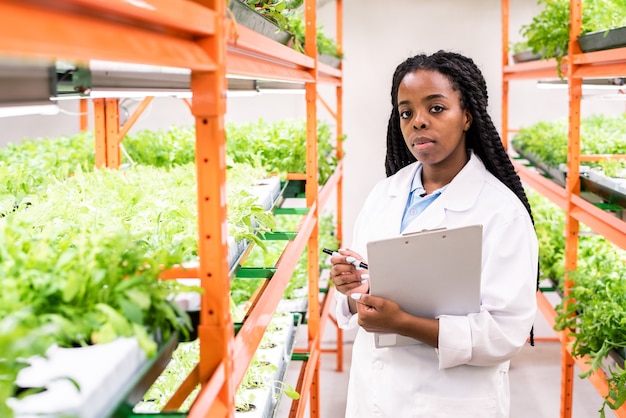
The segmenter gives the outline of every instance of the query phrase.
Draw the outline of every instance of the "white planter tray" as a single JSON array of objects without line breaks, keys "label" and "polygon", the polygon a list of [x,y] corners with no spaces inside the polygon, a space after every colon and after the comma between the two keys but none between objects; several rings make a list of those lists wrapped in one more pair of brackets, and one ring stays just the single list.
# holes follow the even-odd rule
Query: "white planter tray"
[{"label": "white planter tray", "polygon": [[269,210],[273,207],[275,202],[279,196],[281,191],[280,179],[277,177],[269,177],[269,178],[258,181],[250,190],[251,193],[258,198],[259,202],[265,210]]},{"label": "white planter tray", "polygon": [[601,172],[593,169],[590,169],[588,173],[587,173],[589,180],[623,194],[626,194],[626,178],[617,178],[609,177],[605,175]]},{"label": "white planter tray", "polygon": [[279,302],[278,309],[280,311],[293,312],[291,313],[300,312],[306,312],[308,308],[308,285],[294,290],[294,297],[291,299],[283,299]]},{"label": "white planter tray", "polygon": [[[147,361],[145,353],[139,346],[136,338],[120,338],[110,343],[76,348],[67,348],[53,347],[47,351],[47,358],[35,358],[30,366],[22,370],[17,377],[16,383],[21,387],[46,387],[44,392],[28,396],[20,400],[10,399],[10,407],[14,410],[16,418],[51,416],[70,416],[78,418],[101,418],[111,412],[110,408],[115,407],[128,389],[128,383],[132,382]],[[78,383],[80,391],[68,380],[63,377],[70,377]]]},{"label": "white planter tray", "polygon": [[[266,335],[256,353],[257,360],[264,361],[276,366],[276,370],[268,379],[268,387],[264,389],[249,389],[242,392],[243,397],[251,396],[254,398],[253,402],[257,408],[254,411],[242,412],[236,412],[235,416],[242,418],[255,418],[259,417],[268,418],[274,416],[274,410],[278,404],[278,400],[282,394],[280,387],[278,382],[282,382],[287,371],[288,366],[295,343],[295,328],[293,315],[287,315],[274,317],[270,326],[277,325],[282,328]],[[273,348],[262,348],[265,341],[270,341],[276,344]]]},{"label": "white planter tray", "polygon": [[245,390],[242,394],[246,399],[250,398],[250,403],[255,406],[255,410],[241,412],[237,411],[235,413],[235,417],[242,418],[264,418],[272,416],[273,406],[273,398],[272,391],[268,389],[251,389]]}]

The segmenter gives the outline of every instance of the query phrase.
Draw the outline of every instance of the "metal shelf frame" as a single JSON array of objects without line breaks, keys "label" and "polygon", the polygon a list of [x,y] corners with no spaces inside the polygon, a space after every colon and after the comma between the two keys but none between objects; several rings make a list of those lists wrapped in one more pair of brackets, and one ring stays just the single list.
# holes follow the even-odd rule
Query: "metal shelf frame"
[{"label": "metal shelf frame", "polygon": [[[198,383],[202,388],[187,417],[230,417],[234,415],[234,396],[301,254],[307,247],[309,286],[307,360],[303,363],[299,388],[302,398],[292,409],[292,416],[303,416],[307,398],[311,418],[319,416],[319,365],[321,332],[328,317],[332,287],[320,303],[318,248],[318,223],[320,212],[331,193],[337,194],[337,236],[341,241],[342,166],[319,193],[317,167],[317,84],[325,83],[336,86],[336,101],[333,115],[336,119],[337,155],[342,159],[341,139],[343,135],[342,71],[318,62],[316,38],[316,0],[305,0],[306,46],[305,55],[237,25],[227,17],[225,0],[160,0],[140,1],[60,0],[53,2],[41,0],[0,0],[0,57],[16,58],[48,63],[63,60],[83,65],[90,60],[184,68],[191,70],[190,88],[193,98],[188,104],[195,118],[196,134],[196,164],[198,183],[198,242],[199,266],[195,270],[204,290],[198,332],[200,343],[200,362],[167,406],[176,408]],[[301,177],[306,180],[306,214],[296,237],[287,245],[275,273],[258,297],[256,305],[235,337],[229,304],[230,276],[226,231],[226,208],[225,177],[226,168],[224,118],[226,106],[227,75],[305,83],[307,112],[307,168]],[[100,99],[94,102],[97,166],[119,167],[119,144],[130,125],[119,127],[118,99]],[[342,46],[343,1],[336,0],[336,42]],[[80,129],[87,130],[86,118],[81,116]],[[81,102],[81,113],[87,112],[84,98]]]},{"label": "metal shelf frame", "polygon": [[[566,215],[566,226],[565,271],[573,271],[577,268],[579,226],[581,222],[619,247],[626,250],[626,223],[610,214],[603,211],[581,197],[580,162],[596,157],[580,155],[580,130],[582,87],[583,79],[587,77],[614,77],[626,75],[626,48],[621,48],[585,53],[581,52],[577,37],[581,33],[582,5],[581,0],[570,0],[570,34],[567,56],[563,58],[561,70],[569,86],[569,132],[567,165],[568,171],[565,187],[560,186],[518,162],[513,162],[524,183],[541,193],[563,209]],[[501,6],[502,30],[502,135],[505,147],[507,147],[509,134],[516,131],[509,128],[508,117],[509,83],[516,80],[530,80],[542,78],[558,78],[556,59],[544,60],[510,65],[508,55],[509,35],[509,0],[502,0]],[[564,330],[558,333],[562,346],[561,403],[560,414],[561,418],[572,418],[572,408],[574,373],[574,363],[584,371],[590,369],[585,359],[573,358],[570,349],[571,339]],[[589,379],[601,396],[605,397],[609,390],[605,374],[599,369]],[[538,300],[540,310],[550,324],[554,325],[555,311],[539,291]],[[572,286],[572,280],[565,276],[564,293],[569,293]],[[626,417],[626,405],[613,412],[619,417]]]}]

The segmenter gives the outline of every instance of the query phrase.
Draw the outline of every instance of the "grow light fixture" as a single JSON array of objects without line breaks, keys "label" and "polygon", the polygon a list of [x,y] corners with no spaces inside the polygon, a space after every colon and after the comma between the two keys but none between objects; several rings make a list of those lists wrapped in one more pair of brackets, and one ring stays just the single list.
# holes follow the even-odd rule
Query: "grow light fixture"
[{"label": "grow light fixture", "polygon": [[51,92],[49,79],[52,66],[50,62],[30,60],[2,59],[0,63],[0,117],[6,117],[43,114],[47,115],[58,114],[59,108],[49,100]]},{"label": "grow light fixture", "polygon": [[[77,67],[70,63],[56,62],[56,82],[54,100],[83,97],[98,98],[120,98],[153,96],[158,97],[168,97],[191,98],[190,85],[191,73],[189,69],[170,67],[91,60],[86,67]],[[304,94],[304,83],[285,82],[273,80],[257,79],[241,76],[227,75],[229,97],[256,96],[260,94]]]},{"label": "grow light fixture", "polygon": [[17,104],[13,106],[0,106],[0,117],[10,117],[30,115],[55,115],[59,113],[59,107],[55,104],[50,102],[46,103],[27,103]]},{"label": "grow light fixture", "polygon": [[[583,91],[589,91],[598,90],[606,92],[607,91],[626,91],[626,79],[622,77],[617,78],[609,78],[587,79],[583,80],[582,87]],[[536,83],[538,88],[547,89],[568,89],[568,84],[567,80],[540,80]]]}]

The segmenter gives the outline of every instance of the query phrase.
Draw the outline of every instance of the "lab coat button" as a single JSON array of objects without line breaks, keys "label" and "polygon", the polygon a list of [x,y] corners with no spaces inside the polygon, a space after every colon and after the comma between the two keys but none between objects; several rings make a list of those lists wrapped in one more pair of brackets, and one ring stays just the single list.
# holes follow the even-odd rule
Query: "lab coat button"
[{"label": "lab coat button", "polygon": [[373,368],[376,369],[381,370],[383,367],[383,362],[378,360],[373,363]]},{"label": "lab coat button", "polygon": [[381,412],[379,408],[375,405],[374,404],[372,412],[376,416],[380,416],[381,414]]}]

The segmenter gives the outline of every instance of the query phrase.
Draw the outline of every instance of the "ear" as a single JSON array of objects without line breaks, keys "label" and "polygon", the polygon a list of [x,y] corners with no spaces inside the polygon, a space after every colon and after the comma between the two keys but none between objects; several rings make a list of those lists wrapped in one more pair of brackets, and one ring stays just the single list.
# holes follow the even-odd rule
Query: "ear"
[{"label": "ear", "polygon": [[467,132],[472,124],[473,118],[471,114],[468,110],[465,110],[464,113],[465,118],[464,127],[464,131]]}]

